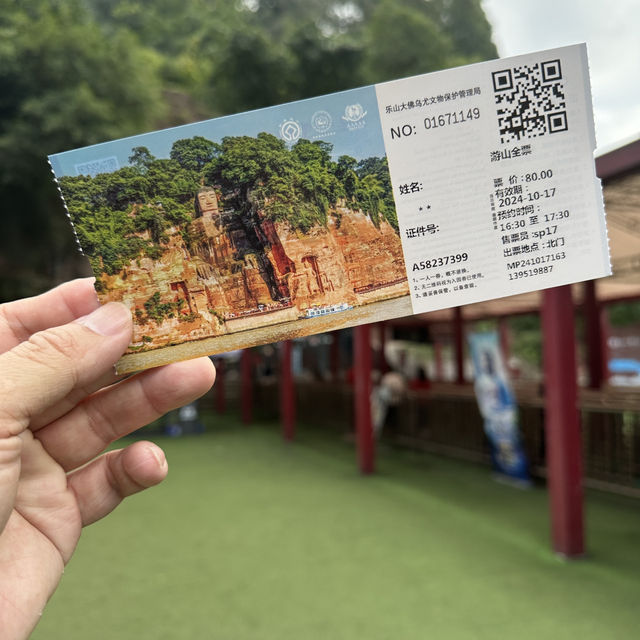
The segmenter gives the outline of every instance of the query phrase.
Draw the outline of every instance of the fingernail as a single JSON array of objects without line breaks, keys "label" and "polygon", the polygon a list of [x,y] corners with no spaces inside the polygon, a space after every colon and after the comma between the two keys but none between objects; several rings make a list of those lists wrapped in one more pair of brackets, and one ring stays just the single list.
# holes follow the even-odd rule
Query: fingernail
[{"label": "fingernail", "polygon": [[149,453],[156,459],[160,468],[164,468],[167,464],[167,460],[163,451],[160,447],[150,446],[148,448]]},{"label": "fingernail", "polygon": [[121,333],[125,328],[130,328],[131,320],[131,314],[127,307],[121,303],[111,302],[100,307],[89,315],[79,318],[76,322],[85,326],[97,334],[104,336],[112,336]]}]

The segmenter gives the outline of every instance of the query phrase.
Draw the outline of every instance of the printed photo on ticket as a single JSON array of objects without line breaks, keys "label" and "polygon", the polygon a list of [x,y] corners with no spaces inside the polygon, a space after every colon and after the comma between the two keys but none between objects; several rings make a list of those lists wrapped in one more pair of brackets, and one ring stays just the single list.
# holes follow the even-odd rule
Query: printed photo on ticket
[{"label": "printed photo on ticket", "polygon": [[117,366],[124,373],[174,361],[531,291],[610,275],[610,263],[602,197],[592,158],[595,145],[586,46],[577,45],[442,71],[140,135],[50,156],[50,161],[81,249],[91,262],[100,302],[121,301],[130,307],[134,320],[133,342]]}]

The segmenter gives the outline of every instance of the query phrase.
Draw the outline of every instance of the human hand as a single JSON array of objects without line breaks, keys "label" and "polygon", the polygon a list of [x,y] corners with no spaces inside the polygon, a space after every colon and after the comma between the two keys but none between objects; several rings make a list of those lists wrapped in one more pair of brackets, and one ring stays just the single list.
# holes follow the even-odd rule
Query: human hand
[{"label": "human hand", "polygon": [[216,373],[208,358],[173,364],[120,380],[114,373],[114,365],[131,340],[132,324],[130,313],[123,304],[112,303],[99,307],[90,278],[69,282],[41,296],[0,305],[0,628],[3,640],[25,639],[36,624],[44,606],[59,583],[64,567],[73,553],[83,527],[109,514],[125,497],[163,481],[168,469],[162,449],[149,442],[138,442],[119,450],[102,454],[109,443],[205,393],[212,386]]}]

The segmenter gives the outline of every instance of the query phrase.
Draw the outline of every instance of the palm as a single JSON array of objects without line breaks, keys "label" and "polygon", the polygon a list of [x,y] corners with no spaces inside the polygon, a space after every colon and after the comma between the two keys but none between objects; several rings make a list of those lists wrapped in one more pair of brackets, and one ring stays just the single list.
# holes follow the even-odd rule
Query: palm
[{"label": "palm", "polygon": [[[23,458],[34,471],[23,472],[18,488],[15,505],[4,532],[0,538],[0,558],[12,555],[14,560],[5,568],[3,580],[7,582],[42,573],[49,577],[48,591],[55,586],[78,541],[83,523],[77,499],[68,485],[66,473],[46,452],[38,441],[28,432],[24,437]],[[12,594],[6,594],[9,600]]]},{"label": "palm", "polygon": [[[58,583],[65,565],[76,547],[82,527],[104,517],[127,496],[162,481],[167,470],[162,452],[152,443],[138,442],[124,449],[102,454],[107,444],[205,392],[213,382],[213,369],[208,359],[170,365],[123,380],[117,379],[112,367],[130,339],[130,324],[120,337],[103,337],[85,326],[66,324],[91,312],[98,306],[90,280],[82,280],[64,285],[43,296],[0,307],[0,355],[0,370],[16,373],[0,378],[0,396],[6,400],[0,407],[0,626],[9,638],[23,638],[35,624],[37,616]],[[59,328],[38,333],[52,326]]]}]

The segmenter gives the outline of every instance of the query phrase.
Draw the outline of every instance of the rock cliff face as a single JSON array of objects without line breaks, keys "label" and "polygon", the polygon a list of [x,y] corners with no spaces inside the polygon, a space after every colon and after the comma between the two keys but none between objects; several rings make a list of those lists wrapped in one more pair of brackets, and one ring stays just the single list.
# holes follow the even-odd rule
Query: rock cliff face
[{"label": "rock cliff face", "polygon": [[304,234],[287,223],[270,220],[258,210],[244,215],[225,208],[224,203],[213,188],[205,187],[196,195],[194,219],[182,228],[173,227],[167,230],[167,239],[162,256],[156,261],[146,257],[134,260],[117,275],[101,277],[101,299],[123,301],[134,311],[135,321],[132,350],[152,348],[296,319],[310,308],[344,303],[354,306],[372,301],[371,292],[378,292],[375,300],[409,294],[399,235],[384,219],[377,227],[366,213],[339,206],[329,212],[327,226],[316,225]]}]

